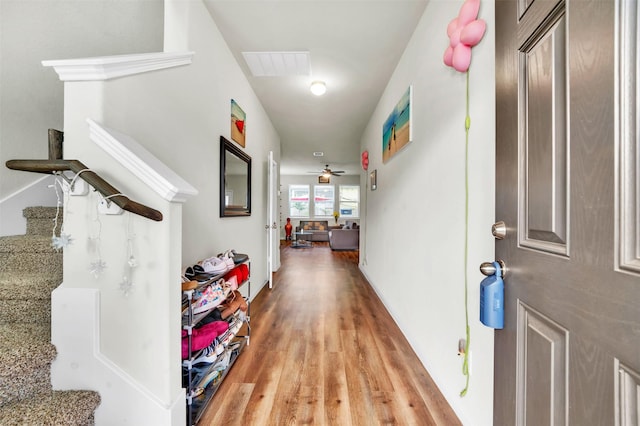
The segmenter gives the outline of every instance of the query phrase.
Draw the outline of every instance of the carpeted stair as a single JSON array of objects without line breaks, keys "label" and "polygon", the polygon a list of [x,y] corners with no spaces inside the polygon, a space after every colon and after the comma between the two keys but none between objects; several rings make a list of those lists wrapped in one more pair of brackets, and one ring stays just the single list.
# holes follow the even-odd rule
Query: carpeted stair
[{"label": "carpeted stair", "polygon": [[62,283],[62,252],[56,252],[51,246],[52,229],[56,212],[56,208],[32,207],[24,210],[24,215],[27,219],[27,235],[0,237],[0,426],[17,425],[74,425],[94,425],[93,414],[100,401],[99,394],[91,391],[53,391],[50,378],[50,366],[57,353],[51,342],[51,291]]}]

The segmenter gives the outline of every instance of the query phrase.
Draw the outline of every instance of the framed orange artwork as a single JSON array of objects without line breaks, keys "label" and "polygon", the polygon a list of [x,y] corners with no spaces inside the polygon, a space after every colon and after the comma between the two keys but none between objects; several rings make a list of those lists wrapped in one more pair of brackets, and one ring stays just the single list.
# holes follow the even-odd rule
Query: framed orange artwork
[{"label": "framed orange artwork", "polygon": [[245,146],[246,124],[246,115],[242,108],[237,104],[235,100],[231,99],[231,139],[237,143],[244,148]]}]

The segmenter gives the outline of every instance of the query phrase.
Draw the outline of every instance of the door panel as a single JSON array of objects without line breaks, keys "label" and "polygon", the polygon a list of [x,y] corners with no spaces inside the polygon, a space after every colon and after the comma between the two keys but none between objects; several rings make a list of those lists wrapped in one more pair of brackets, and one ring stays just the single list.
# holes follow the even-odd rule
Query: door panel
[{"label": "door panel", "polygon": [[523,177],[520,181],[522,198],[520,208],[521,213],[520,222],[524,224],[519,239],[522,246],[564,255],[568,254],[567,232],[569,216],[567,206],[568,189],[567,184],[568,167],[567,114],[566,108],[567,96],[565,51],[566,37],[566,17],[561,3],[537,28],[535,33],[524,41],[519,58],[521,96],[519,100],[522,121],[521,125],[526,131],[524,137],[520,136]]},{"label": "door panel", "polygon": [[592,0],[543,1],[503,0],[496,2],[496,219],[507,223],[507,238],[496,242],[496,257],[505,260],[505,328],[495,334],[494,425],[572,424],[577,425],[639,424],[637,411],[640,356],[640,252],[638,190],[637,77],[637,4],[623,0]]},{"label": "door panel", "polygon": [[616,377],[617,387],[616,402],[619,409],[619,413],[616,423],[622,426],[635,426],[640,424],[640,410],[638,406],[640,398],[640,376],[628,368],[623,364],[616,361]]},{"label": "door panel", "polygon": [[527,424],[542,425],[546,424],[565,425],[568,412],[566,401],[569,380],[568,375],[568,345],[569,335],[568,331],[551,320],[522,303],[518,303],[518,332],[519,338],[517,351],[518,357],[518,384],[517,395],[522,415],[517,424]]}]

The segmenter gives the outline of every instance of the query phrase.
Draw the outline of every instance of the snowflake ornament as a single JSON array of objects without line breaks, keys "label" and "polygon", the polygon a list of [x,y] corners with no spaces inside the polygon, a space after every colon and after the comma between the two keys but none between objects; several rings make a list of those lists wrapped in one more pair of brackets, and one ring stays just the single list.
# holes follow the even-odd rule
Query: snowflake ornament
[{"label": "snowflake ornament", "polygon": [[122,291],[125,296],[128,296],[133,290],[133,282],[126,276],[125,275],[119,285],[120,290]]},{"label": "snowflake ornament", "polygon": [[106,261],[105,263],[102,259],[97,259],[95,262],[91,262],[89,267],[89,271],[91,275],[92,275],[97,279],[102,273],[106,268]]},{"label": "snowflake ornament", "polygon": [[73,242],[73,238],[69,235],[61,232],[60,236],[53,236],[51,245],[55,250],[59,250],[67,247]]}]

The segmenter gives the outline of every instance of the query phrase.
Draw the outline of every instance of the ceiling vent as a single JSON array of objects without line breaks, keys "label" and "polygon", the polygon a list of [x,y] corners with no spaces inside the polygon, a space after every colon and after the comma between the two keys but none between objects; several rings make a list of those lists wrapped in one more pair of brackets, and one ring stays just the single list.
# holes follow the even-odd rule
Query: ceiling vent
[{"label": "ceiling vent", "polygon": [[308,50],[298,52],[241,52],[253,76],[258,77],[272,77],[302,75],[310,75],[310,63]]},{"label": "ceiling vent", "polygon": [[313,152],[313,156],[316,157],[320,157],[324,156],[324,152],[316,151],[317,152]]}]

